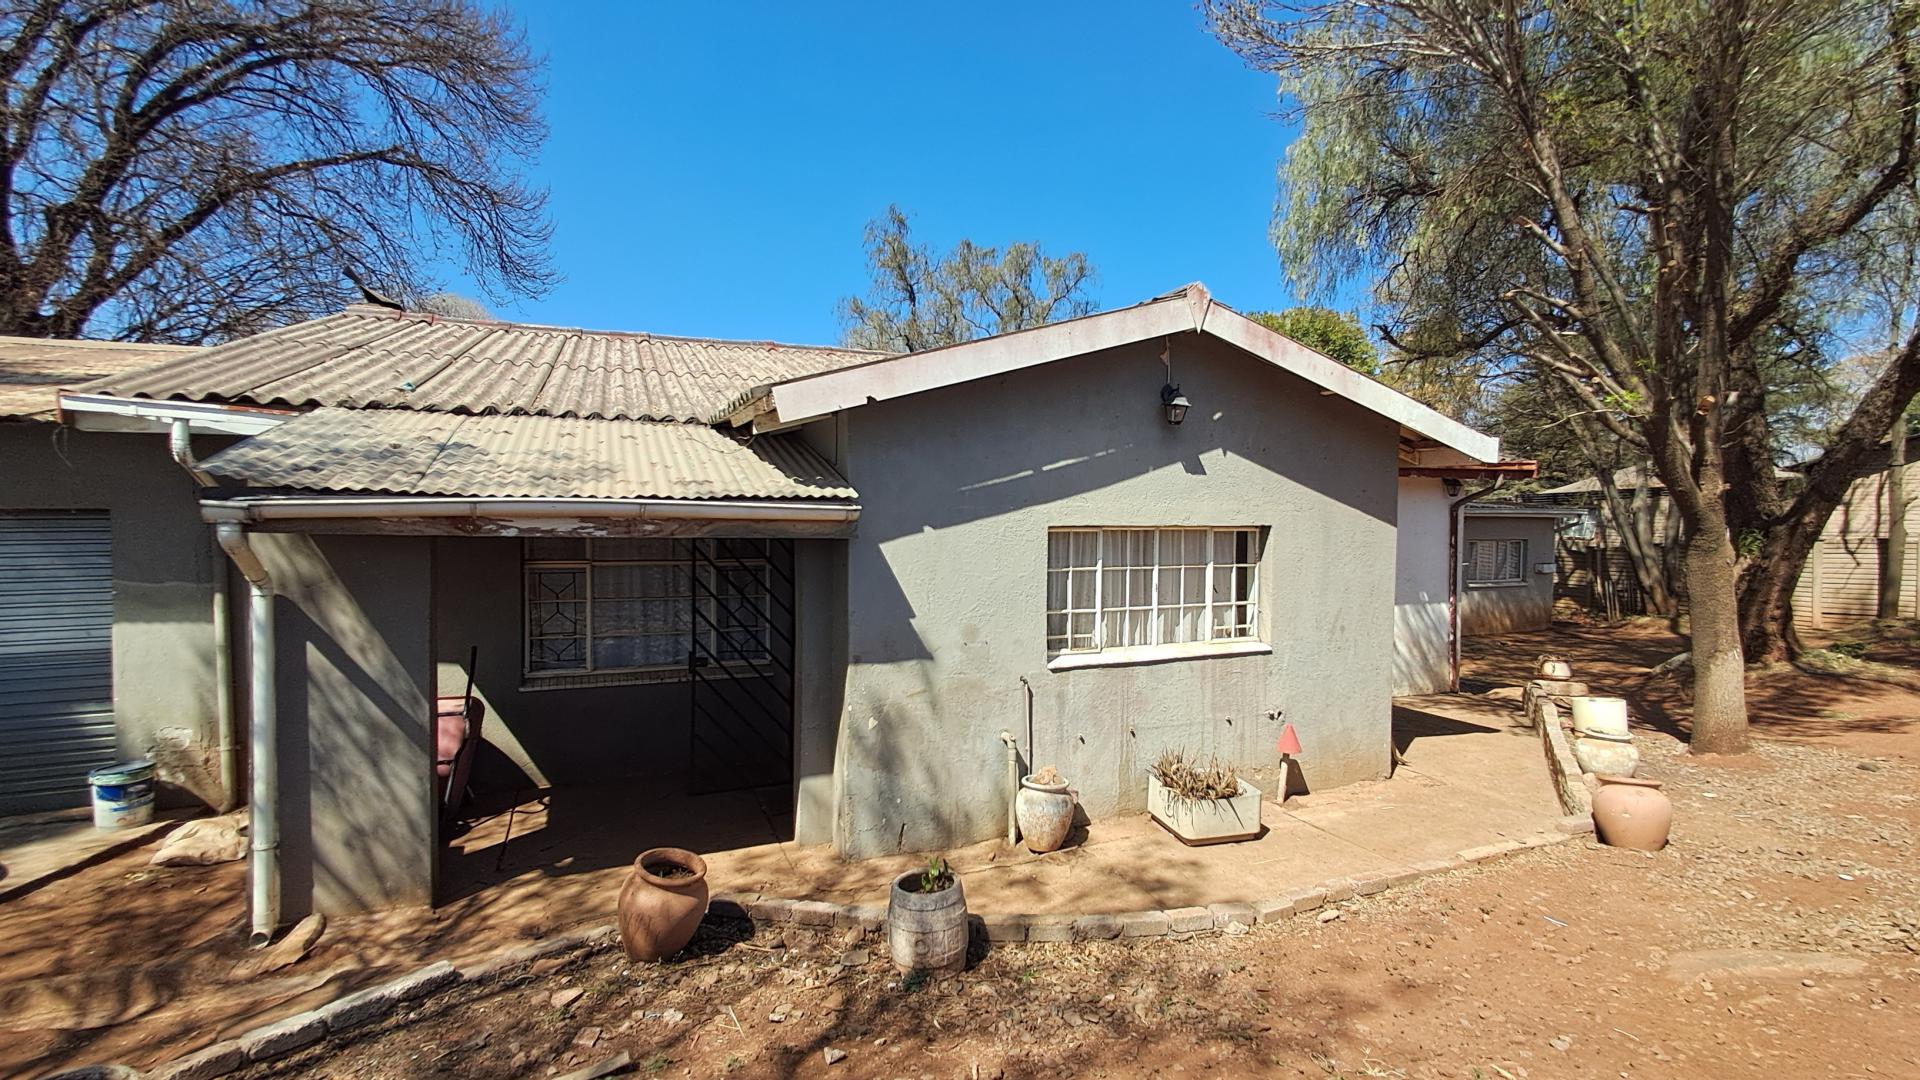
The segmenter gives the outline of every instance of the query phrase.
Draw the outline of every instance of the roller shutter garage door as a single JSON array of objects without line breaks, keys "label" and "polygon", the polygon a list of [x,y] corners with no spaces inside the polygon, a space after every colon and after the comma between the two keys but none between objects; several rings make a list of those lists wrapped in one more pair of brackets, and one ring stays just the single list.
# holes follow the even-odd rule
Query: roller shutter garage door
[{"label": "roller shutter garage door", "polygon": [[111,675],[112,586],[110,525],[106,512],[0,512],[0,814],[27,813],[86,805],[89,798],[85,777],[88,770],[117,759]]}]

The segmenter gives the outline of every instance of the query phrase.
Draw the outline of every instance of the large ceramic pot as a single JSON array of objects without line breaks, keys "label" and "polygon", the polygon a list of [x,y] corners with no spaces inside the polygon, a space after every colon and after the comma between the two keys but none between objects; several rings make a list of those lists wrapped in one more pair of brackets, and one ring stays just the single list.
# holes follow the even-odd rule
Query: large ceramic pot
[{"label": "large ceramic pot", "polygon": [[1601,785],[1593,798],[1593,817],[1598,838],[1608,845],[1646,851],[1660,850],[1667,843],[1672,817],[1672,802],[1660,789],[1662,785],[1660,781],[1618,776],[1602,775],[1597,777]]},{"label": "large ceramic pot", "polygon": [[912,871],[896,877],[891,890],[888,915],[889,946],[894,964],[900,972],[957,973],[965,969],[969,936],[966,905],[961,881],[956,874],[948,887],[932,892],[919,892],[921,871]]},{"label": "large ceramic pot", "polygon": [[1572,752],[1583,773],[1630,777],[1636,772],[1640,757],[1639,751],[1629,738],[1614,738],[1576,733],[1571,742]]},{"label": "large ceramic pot", "polygon": [[1030,775],[1023,778],[1016,799],[1016,820],[1024,841],[1030,850],[1036,853],[1054,852],[1063,846],[1073,823],[1075,801],[1065,781],[1055,784],[1041,783]]},{"label": "large ceramic pot", "polygon": [[654,848],[640,854],[621,890],[618,906],[618,925],[627,956],[635,961],[657,961],[676,954],[689,943],[705,913],[709,897],[705,862],[697,853],[677,848]]}]

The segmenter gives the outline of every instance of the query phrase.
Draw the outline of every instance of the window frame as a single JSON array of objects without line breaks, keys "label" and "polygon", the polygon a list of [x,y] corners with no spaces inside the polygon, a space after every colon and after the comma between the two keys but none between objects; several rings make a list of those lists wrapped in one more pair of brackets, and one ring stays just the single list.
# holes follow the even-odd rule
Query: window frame
[{"label": "window frame", "polygon": [[[1504,588],[1524,586],[1528,583],[1528,540],[1523,537],[1468,538],[1461,580],[1468,588]],[[1477,579],[1472,576],[1476,559],[1474,546],[1483,544],[1516,545],[1518,553],[1514,563],[1516,577]],[[1498,558],[1496,554],[1494,567],[1498,568]]]},{"label": "window frame", "polygon": [[[1050,526],[1047,530],[1048,557],[1043,605],[1047,622],[1043,629],[1044,652],[1050,665],[1080,666],[1073,661],[1097,657],[1157,659],[1220,652],[1268,652],[1262,625],[1261,570],[1266,550],[1267,530],[1263,525],[1107,526]],[[1147,604],[1106,605],[1105,589],[1109,572],[1148,574],[1152,590]],[[1160,549],[1165,533],[1204,534],[1205,563],[1162,562]],[[1148,563],[1124,562],[1108,566],[1109,534],[1146,534],[1152,537]],[[1168,571],[1181,575],[1198,570],[1202,576],[1201,603],[1190,603],[1179,597],[1162,605],[1159,590]],[[1123,619],[1136,612],[1144,613],[1148,642],[1108,645],[1109,619],[1117,614]],[[1197,607],[1203,635],[1191,641],[1157,641],[1169,612],[1176,620]],[[1215,581],[1223,567],[1245,573],[1245,586],[1224,601],[1215,600]],[[1089,567],[1073,563],[1071,536],[1095,537],[1094,561]],[[1074,607],[1073,574],[1092,574],[1092,607]],[[1219,534],[1234,535],[1235,561],[1222,563],[1217,557]],[[1215,609],[1244,607],[1247,614],[1228,623],[1223,637]],[[1054,567],[1051,551],[1055,538],[1065,536],[1069,545],[1066,564]],[[1066,577],[1062,608],[1053,607],[1053,586],[1056,573]],[[1091,633],[1075,633],[1075,616],[1091,616]],[[1057,616],[1064,619],[1063,632],[1055,633],[1051,621]],[[1250,549],[1242,557],[1237,548],[1243,536]],[[1078,638],[1090,639],[1091,645],[1074,646]]]},{"label": "window frame", "polygon": [[[708,540],[701,538],[622,538],[527,537],[521,544],[520,601],[522,624],[519,650],[523,687],[530,689],[684,680],[689,677],[687,659],[665,664],[599,666],[595,663],[594,586],[595,567],[632,566],[664,567],[689,573],[687,595],[620,597],[619,601],[667,600],[684,602],[688,617],[687,630],[607,632],[604,637],[678,637],[687,641],[691,653],[694,634],[706,640],[706,651],[720,667],[753,667],[768,661],[772,654],[772,552],[768,540]],[[583,615],[580,639],[583,644],[582,667],[533,667],[533,580],[539,570],[575,570],[581,573]],[[762,651],[725,660],[723,632],[735,628],[721,618],[720,600],[741,599],[760,614],[757,636]],[[620,542],[634,539],[662,540],[670,545],[687,544],[685,556],[665,558],[595,558],[595,546],[602,541]],[[757,591],[723,595],[714,581],[702,586],[692,583],[691,575],[716,575],[722,576],[742,570],[756,572],[760,587]],[[536,558],[531,554],[536,541],[574,540],[583,544],[584,558]],[[704,559],[695,552],[700,544],[758,544],[757,554],[749,556],[716,552]],[[705,621],[695,613],[696,603],[709,608]],[[545,638],[559,638],[567,635],[541,635]]]}]

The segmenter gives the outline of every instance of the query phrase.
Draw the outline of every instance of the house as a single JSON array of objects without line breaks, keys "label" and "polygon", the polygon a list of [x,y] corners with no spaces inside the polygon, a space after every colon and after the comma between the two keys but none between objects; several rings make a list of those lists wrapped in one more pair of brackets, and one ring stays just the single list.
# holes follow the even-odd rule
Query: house
[{"label": "house", "polygon": [[252,725],[257,929],[300,915],[432,900],[439,871],[432,732],[434,700],[472,684],[488,710],[475,784],[641,784],[666,793],[742,784],[772,788],[790,805],[792,837],[858,857],[963,844],[1005,829],[1007,732],[1028,764],[1057,765],[1094,818],[1144,806],[1144,768],[1166,748],[1216,754],[1273,781],[1281,725],[1293,722],[1302,741],[1301,780],[1316,790],[1387,774],[1391,699],[1403,671],[1445,685],[1456,572],[1423,538],[1420,565],[1398,574],[1405,519],[1445,538],[1460,520],[1446,486],[1499,474],[1498,442],[1243,317],[1194,285],[1129,308],[911,355],[466,321],[363,306],[75,387],[61,404],[81,431],[135,429],[238,442],[173,463],[154,439],[128,449],[199,480],[195,524],[150,531],[148,545],[205,547],[204,519],[240,575],[249,614],[232,635]]},{"label": "house", "polygon": [[[1842,502],[1829,517],[1802,570],[1792,600],[1795,626],[1801,630],[1832,631],[1878,617],[1880,563],[1887,557],[1888,528],[1894,516],[1889,509],[1890,442],[1884,442],[1865,464],[1866,474],[1852,482]],[[1901,617],[1920,617],[1920,520],[1914,519],[1913,503],[1920,494],[1920,437],[1909,436],[1905,450],[1903,512],[1907,526],[1907,541],[1901,554],[1903,570],[1897,611]]]},{"label": "house", "polygon": [[222,696],[214,669],[214,607],[224,565],[198,512],[191,481],[168,459],[166,437],[139,439],[60,426],[56,412],[58,388],[192,354],[191,347],[0,338],[0,815],[55,811],[87,803],[86,771],[127,757],[152,756],[161,771],[168,802],[224,803],[220,760]]},{"label": "house", "polygon": [[1551,625],[1555,596],[1558,537],[1564,526],[1584,518],[1583,512],[1536,504],[1483,502],[1467,505],[1462,557],[1463,591],[1460,608],[1460,633],[1466,637],[1547,629]]}]

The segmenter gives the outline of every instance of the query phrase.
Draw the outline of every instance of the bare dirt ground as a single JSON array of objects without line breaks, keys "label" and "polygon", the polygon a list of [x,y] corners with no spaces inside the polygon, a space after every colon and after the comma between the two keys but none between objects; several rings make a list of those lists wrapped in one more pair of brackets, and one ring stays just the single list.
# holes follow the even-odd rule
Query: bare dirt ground
[{"label": "bare dirt ground", "polygon": [[[640,1075],[955,1077],[1194,1075],[1312,1077],[1920,1077],[1920,831],[1919,701],[1901,688],[1786,672],[1756,676],[1757,750],[1740,758],[1696,759],[1668,732],[1642,731],[1643,773],[1666,781],[1678,814],[1671,846],[1653,855],[1608,849],[1585,838],[1337,906],[1339,915],[1181,941],[993,947],[962,977],[921,983],[894,975],[879,944],[797,931],[710,933],[674,963],[633,966],[613,950],[550,966],[507,984],[455,991],[349,1041],[319,1046],[252,1077],[508,1077],[562,1074],[625,1051]],[[1538,651],[1558,651],[1597,684],[1623,689],[1677,649],[1662,629],[1641,625],[1614,632],[1565,629],[1477,647],[1468,673],[1495,681],[1522,674]],[[1638,714],[1684,731],[1681,692],[1656,680],[1633,689]]]},{"label": "bare dirt ground", "polygon": [[[544,966],[508,982],[450,992],[376,1027],[246,1074],[253,1077],[504,1077],[560,1075],[626,1051],[637,1075],[857,1077],[1192,1076],[1546,1078],[1569,1077],[1920,1077],[1920,725],[1920,698],[1896,685],[1784,671],[1754,676],[1757,750],[1737,758],[1693,759],[1669,731],[1684,731],[1684,684],[1644,676],[1679,645],[1662,627],[1638,624],[1611,631],[1578,627],[1475,643],[1466,674],[1495,683],[1517,681],[1544,650],[1567,656],[1583,678],[1633,697],[1646,774],[1665,781],[1677,807],[1673,844],[1652,856],[1601,847],[1584,838],[1341,905],[1331,922],[1307,916],[1240,935],[1125,943],[993,947],[960,977],[923,983],[895,976],[878,941],[720,926],[671,963],[632,966],[614,950]],[[76,1031],[0,1030],[0,1071],[34,1075],[52,1061],[157,1062],[155,1017],[191,1028],[194,1004],[238,953],[239,876],[229,866],[159,882],[110,865],[40,892],[33,922],[0,908],[0,1019],[13,1020],[5,987],[25,969],[47,980],[142,956],[167,956],[173,974],[149,982],[169,1003],[133,1022]],[[351,936],[277,975],[281,1000],[332,996]],[[84,936],[68,928],[76,905],[95,911]],[[445,926],[436,948],[461,952],[458,926]]]}]

